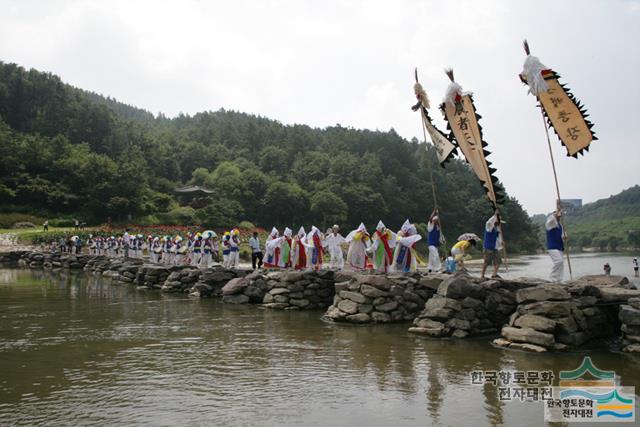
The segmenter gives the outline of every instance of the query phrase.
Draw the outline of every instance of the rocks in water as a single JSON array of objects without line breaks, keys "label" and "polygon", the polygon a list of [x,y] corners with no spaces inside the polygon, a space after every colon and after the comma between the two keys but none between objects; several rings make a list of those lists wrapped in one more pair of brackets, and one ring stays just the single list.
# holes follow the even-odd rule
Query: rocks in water
[{"label": "rocks in water", "polygon": [[[258,286],[263,295],[262,302],[266,308],[288,310],[292,310],[326,308],[330,306],[334,297],[335,291],[333,279],[334,272],[298,271],[290,271],[286,272],[274,271],[256,277],[250,280],[249,287]],[[357,307],[354,311],[352,308],[348,314],[358,314]],[[346,283],[341,289],[346,290]],[[328,318],[329,313],[325,313]]]},{"label": "rocks in water", "polygon": [[553,346],[555,342],[554,335],[547,333],[537,331],[531,328],[518,328],[506,326],[502,328],[502,336],[506,339],[512,342],[529,343],[548,348]]},{"label": "rocks in water", "polygon": [[337,308],[343,312],[347,314],[353,314],[357,313],[358,309],[358,304],[348,299],[344,299],[346,300],[342,300],[337,304]]},{"label": "rocks in water", "polygon": [[479,281],[467,275],[458,275],[448,277],[438,286],[437,293],[427,300],[423,310],[414,321],[414,327],[419,329],[410,328],[410,332],[433,337],[445,337],[462,338],[493,333],[506,324],[516,308],[516,300],[515,293],[518,289],[537,285],[532,283],[517,284],[513,282],[494,280]]},{"label": "rocks in water", "polygon": [[222,295],[224,296],[228,295],[232,295],[240,293],[249,285],[249,280],[245,278],[235,278],[230,280],[227,284],[223,286],[222,291]]},{"label": "rocks in water", "polygon": [[514,324],[516,327],[525,328],[529,328],[534,329],[541,332],[553,332],[556,327],[556,322],[543,316],[530,314],[526,314],[516,318]]},{"label": "rocks in water", "polygon": [[626,352],[635,353],[640,353],[640,309],[637,307],[640,300],[633,298],[628,301],[630,305],[621,305],[618,316],[622,324],[621,328],[622,332],[622,350]]},{"label": "rocks in water", "polygon": [[248,303],[250,298],[247,296],[243,294],[232,294],[228,295],[224,295],[222,299],[223,304],[224,303],[233,304],[246,304]]},{"label": "rocks in water", "polygon": [[[335,286],[336,292],[333,303],[327,310],[326,317],[332,320],[356,323],[370,322],[375,323],[386,323],[413,320],[424,306],[425,302],[434,295],[436,287],[447,277],[440,275],[431,275],[428,281],[423,280],[422,276],[417,273],[407,274],[399,273],[385,275],[381,274],[368,274],[351,276],[349,281],[338,282]],[[367,316],[351,317],[357,314],[366,314]]]}]

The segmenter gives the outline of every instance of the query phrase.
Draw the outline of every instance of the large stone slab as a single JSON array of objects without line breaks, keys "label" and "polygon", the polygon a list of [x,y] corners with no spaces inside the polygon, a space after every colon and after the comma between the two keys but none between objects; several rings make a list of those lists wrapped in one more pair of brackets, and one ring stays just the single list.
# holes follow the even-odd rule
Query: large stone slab
[{"label": "large stone slab", "polygon": [[339,302],[337,306],[339,310],[347,314],[356,314],[358,311],[358,304],[350,300],[346,299],[344,299]]},{"label": "large stone slab", "polygon": [[455,299],[460,299],[477,294],[477,285],[474,285],[470,278],[466,276],[458,275],[460,276],[453,276],[443,281],[438,287],[437,293],[442,296]]},{"label": "large stone slab", "polygon": [[223,296],[228,295],[232,295],[240,293],[248,286],[249,282],[246,278],[234,278],[229,281],[222,289]]},{"label": "large stone slab", "polygon": [[555,341],[553,335],[546,333],[537,331],[531,328],[519,328],[506,326],[502,328],[502,336],[508,340],[513,342],[528,343],[542,346],[547,348],[552,347]]},{"label": "large stone slab", "polygon": [[625,289],[621,288],[608,287],[608,288],[600,288],[601,300],[604,302],[610,303],[613,302],[625,302],[631,298],[640,298],[640,290]]},{"label": "large stone slab", "polygon": [[539,315],[553,319],[556,318],[571,316],[572,309],[577,308],[576,304],[570,301],[542,301],[519,306],[518,311],[523,314],[528,314]]},{"label": "large stone slab", "polygon": [[360,293],[366,296],[372,298],[385,297],[389,294],[387,292],[370,285],[366,284],[362,284],[360,288]]},{"label": "large stone slab", "polygon": [[391,284],[389,280],[385,276],[381,275],[360,275],[355,277],[358,284],[367,284],[382,290],[388,290]]},{"label": "large stone slab", "polygon": [[458,300],[450,298],[438,296],[434,296],[434,297],[428,300],[425,304],[425,310],[432,310],[445,308],[453,310],[458,311],[462,310],[462,304]]},{"label": "large stone slab", "polygon": [[640,310],[634,308],[628,305],[621,305],[619,313],[619,318],[621,322],[627,325],[636,326],[640,326]]},{"label": "large stone slab", "polygon": [[524,328],[529,328],[534,329],[541,332],[553,332],[556,327],[556,322],[552,320],[542,316],[529,314],[526,314],[516,318],[513,324],[517,327]]},{"label": "large stone slab", "polygon": [[516,292],[516,302],[519,304],[527,302],[546,301],[561,301],[570,299],[570,295],[562,286],[552,285],[543,285],[541,286],[521,289]]},{"label": "large stone slab", "polygon": [[343,290],[339,294],[342,299],[348,299],[354,302],[358,303],[363,304],[367,302],[367,299],[363,294],[355,292]]}]

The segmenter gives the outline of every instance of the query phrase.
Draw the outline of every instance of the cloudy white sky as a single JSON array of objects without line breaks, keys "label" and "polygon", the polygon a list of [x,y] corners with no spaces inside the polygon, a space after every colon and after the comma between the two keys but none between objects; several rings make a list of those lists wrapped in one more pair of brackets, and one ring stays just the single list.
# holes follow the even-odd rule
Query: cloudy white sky
[{"label": "cloudy white sky", "polygon": [[[553,1],[332,1],[272,0],[235,1],[60,1],[0,0],[0,60],[58,74],[67,82],[167,116],[226,108],[262,115],[287,123],[302,123],[318,127],[336,125],[385,130],[393,128],[405,138],[423,138],[419,118],[408,108],[414,102],[412,69],[417,66],[424,86],[434,102],[441,100],[448,81],[442,68],[453,66],[457,81],[473,93],[498,174],[510,194],[518,198],[530,214],[549,211],[555,203],[554,186],[542,121],[534,100],[517,79],[524,59],[521,40],[528,37],[534,55],[561,74],[576,96],[588,107],[598,138],[587,155],[577,160],[565,157],[563,148],[552,133],[562,196],[593,201],[640,183],[640,124],[638,118],[640,51],[640,1],[611,0]],[[445,126],[438,112],[433,112],[437,125]]]}]

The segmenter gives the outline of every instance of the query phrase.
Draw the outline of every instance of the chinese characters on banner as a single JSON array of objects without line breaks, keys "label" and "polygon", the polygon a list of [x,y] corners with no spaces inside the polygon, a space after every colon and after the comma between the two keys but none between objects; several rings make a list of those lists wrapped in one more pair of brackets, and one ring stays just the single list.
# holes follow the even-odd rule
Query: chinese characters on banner
[{"label": "chinese characters on banner", "polygon": [[576,157],[583,150],[588,148],[593,139],[597,139],[594,135],[591,130],[592,125],[585,119],[579,105],[572,98],[558,82],[558,75],[554,72],[550,70],[543,70],[542,74],[548,86],[548,90],[538,92],[538,98],[541,103],[545,113],[556,133],[566,148],[568,156]]},{"label": "chinese characters on banner", "polygon": [[445,102],[442,106],[447,121],[454,137],[463,154],[482,184],[490,201],[495,208],[497,204],[502,203],[503,196],[499,188],[496,188],[497,179],[492,175],[495,169],[491,168],[485,157],[490,153],[484,150],[485,143],[483,141],[481,128],[478,122],[479,117],[476,113],[472,98],[468,93],[457,97],[455,102]]}]

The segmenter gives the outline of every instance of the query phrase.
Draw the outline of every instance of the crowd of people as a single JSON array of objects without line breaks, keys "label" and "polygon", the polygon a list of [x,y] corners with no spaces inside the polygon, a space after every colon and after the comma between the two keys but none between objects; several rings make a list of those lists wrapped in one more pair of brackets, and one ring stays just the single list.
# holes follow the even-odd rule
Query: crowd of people
[{"label": "crowd of people", "polygon": [[[295,233],[288,227],[281,232],[274,226],[263,245],[257,232],[248,240],[253,268],[280,269],[321,269],[371,271],[383,273],[416,271],[419,265],[426,266],[430,272],[452,272],[465,269],[464,262],[468,257],[468,251],[482,240],[472,232],[461,235],[446,259],[441,258],[440,247],[444,242],[437,210],[434,210],[429,219],[427,228],[428,262],[423,261],[415,246],[422,238],[414,224],[407,220],[396,233],[389,229],[380,220],[371,234],[363,223],[343,237],[339,226],[335,225],[323,232],[313,225],[308,233],[303,226]],[[226,268],[239,268],[241,242],[239,229],[235,228],[224,233],[221,238],[212,230],[186,233],[182,236],[162,236],[130,234],[128,230],[121,235],[101,236],[89,235],[87,242],[83,242],[77,235],[52,243],[52,250],[71,253],[79,253],[85,245],[91,254],[113,257],[148,258],[151,262],[169,265],[190,265],[207,269],[220,262]],[[485,264],[482,273],[483,277],[488,264],[494,267],[492,277],[496,277],[501,262],[499,251],[502,247],[500,215],[497,211],[487,222],[484,239]]]},{"label": "crowd of people", "polygon": [[[274,226],[263,245],[256,231],[248,241],[253,269],[259,268],[274,269],[322,269],[368,271],[383,273],[416,271],[419,265],[425,266],[429,272],[445,272],[466,271],[465,260],[470,259],[469,250],[482,243],[483,261],[480,277],[485,278],[486,271],[491,267],[491,278],[500,278],[498,273],[502,263],[501,251],[505,250],[502,235],[503,221],[498,210],[486,221],[482,239],[474,233],[466,233],[458,237],[447,256],[441,258],[444,241],[438,211],[434,210],[428,220],[426,237],[428,249],[428,261],[423,261],[415,246],[422,238],[414,224],[407,219],[397,232],[388,229],[380,220],[371,234],[363,223],[343,237],[339,226],[335,225],[323,232],[313,225],[308,233],[303,226],[295,233],[287,226],[282,233]],[[86,244],[91,254],[113,257],[149,258],[151,262],[172,265],[190,265],[207,269],[220,262],[226,268],[239,268],[241,239],[239,229],[235,228],[223,233],[221,239],[214,231],[190,232],[182,236],[159,236],[125,233],[120,236],[90,236]],[[561,283],[564,279],[564,244],[566,237],[562,224],[562,211],[558,209],[547,217],[545,224],[548,253],[552,262],[551,281]],[[52,250],[71,253],[80,253],[84,243],[77,235],[57,242],[52,242]],[[634,274],[638,276],[638,260],[634,259]],[[610,274],[611,268],[606,264],[604,274]]]}]

